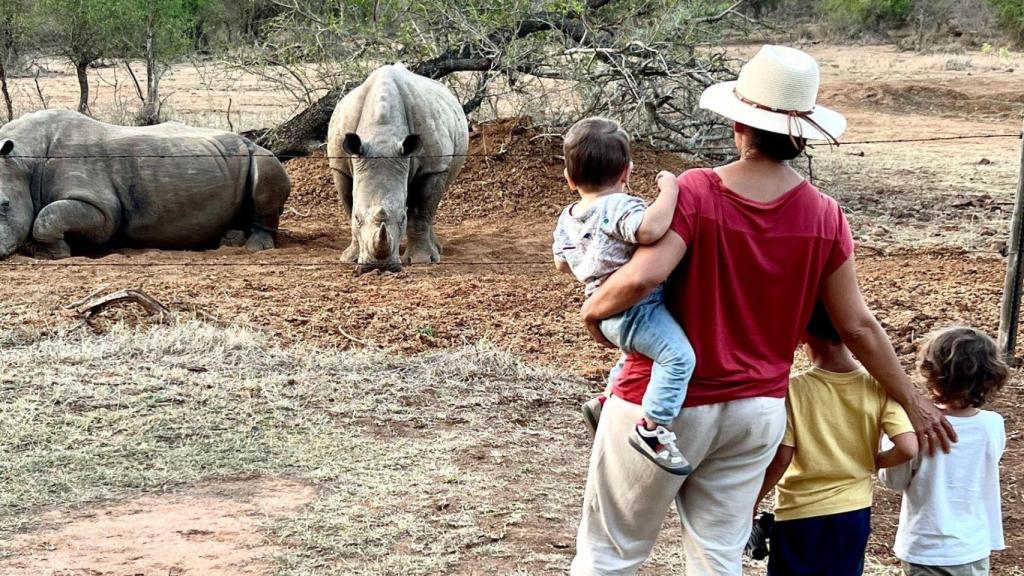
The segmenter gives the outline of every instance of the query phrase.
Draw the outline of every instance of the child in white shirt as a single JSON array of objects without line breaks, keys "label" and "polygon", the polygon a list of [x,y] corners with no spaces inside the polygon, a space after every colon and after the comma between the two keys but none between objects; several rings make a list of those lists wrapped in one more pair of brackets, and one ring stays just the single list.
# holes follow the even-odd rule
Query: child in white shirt
[{"label": "child in white shirt", "polygon": [[903,562],[906,576],[980,576],[989,574],[989,553],[1004,548],[1000,500],[999,465],[1006,443],[1003,418],[995,412],[980,409],[1006,382],[1009,369],[999,357],[997,346],[989,336],[973,328],[955,327],[937,332],[923,344],[918,354],[918,371],[923,376],[934,399],[956,431],[958,440],[947,454],[940,452],[931,457],[921,455],[904,465],[879,471],[880,480],[889,488],[903,492],[900,520],[894,547],[895,554]]}]

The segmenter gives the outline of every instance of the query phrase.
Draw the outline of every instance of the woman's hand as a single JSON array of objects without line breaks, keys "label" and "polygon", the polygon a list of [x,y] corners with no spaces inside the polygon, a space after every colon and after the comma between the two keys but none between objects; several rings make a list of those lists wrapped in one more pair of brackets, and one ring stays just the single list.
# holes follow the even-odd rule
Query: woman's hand
[{"label": "woman's hand", "polygon": [[581,309],[581,317],[588,332],[597,343],[604,347],[611,348],[615,348],[615,345],[608,340],[600,329],[600,323],[602,319],[594,314],[594,298],[593,296],[585,301]]},{"label": "woman's hand", "polygon": [[601,319],[588,317],[585,311],[587,307],[585,302],[584,309],[581,313],[586,329],[594,340],[600,345],[607,348],[616,348],[616,346],[607,339],[600,328]]},{"label": "woman's hand", "polygon": [[957,436],[955,430],[942,413],[935,405],[918,394],[907,412],[918,438],[919,452],[930,456],[935,454],[938,448],[947,453],[951,450],[951,444],[957,441]]}]

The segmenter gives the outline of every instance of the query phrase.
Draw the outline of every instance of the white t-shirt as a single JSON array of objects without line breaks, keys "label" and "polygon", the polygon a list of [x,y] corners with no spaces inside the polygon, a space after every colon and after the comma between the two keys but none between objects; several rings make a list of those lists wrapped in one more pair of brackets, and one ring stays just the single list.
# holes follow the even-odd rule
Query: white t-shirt
[{"label": "white t-shirt", "polygon": [[994,412],[983,410],[971,417],[948,417],[959,438],[948,454],[941,452],[932,457],[921,455],[906,464],[879,471],[879,478],[889,488],[903,492],[899,526],[894,546],[895,556],[906,562],[929,566],[952,566],[976,562],[988,557],[992,551],[1005,549],[1002,525],[999,463],[1006,445],[1004,422],[1002,416]]},{"label": "white t-shirt", "polygon": [[574,276],[585,285],[586,296],[591,295],[609,275],[630,260],[638,244],[637,234],[644,217],[646,205],[642,199],[623,193],[612,193],[597,199],[584,210],[578,210],[578,202],[566,207],[560,215],[554,234],[553,251],[555,258],[567,262]]}]

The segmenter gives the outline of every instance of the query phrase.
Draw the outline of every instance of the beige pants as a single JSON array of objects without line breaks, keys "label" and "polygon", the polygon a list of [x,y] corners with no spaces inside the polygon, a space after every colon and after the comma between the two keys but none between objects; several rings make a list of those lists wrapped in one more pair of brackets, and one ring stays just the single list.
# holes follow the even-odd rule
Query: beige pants
[{"label": "beige pants", "polygon": [[680,449],[696,470],[684,478],[666,473],[642,456],[628,444],[628,436],[643,413],[641,407],[612,396],[604,405],[592,452],[575,557],[570,571],[573,576],[633,575],[650,555],[670,504],[676,498],[684,530],[684,546],[687,576],[740,575],[742,551],[750,533],[753,507],[766,470],[783,436],[786,420],[784,399],[754,398],[684,409],[673,425]]},{"label": "beige pants", "polygon": [[975,562],[967,564],[952,566],[931,566],[919,565],[903,562],[904,573],[908,576],[987,576],[990,571],[990,564],[989,557]]}]

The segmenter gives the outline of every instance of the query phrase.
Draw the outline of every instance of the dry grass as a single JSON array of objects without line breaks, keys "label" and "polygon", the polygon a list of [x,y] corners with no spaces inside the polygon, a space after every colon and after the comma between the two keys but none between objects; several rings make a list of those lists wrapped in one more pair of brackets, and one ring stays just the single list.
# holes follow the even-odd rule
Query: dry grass
[{"label": "dry grass", "polygon": [[[588,450],[576,407],[591,387],[579,378],[528,366],[488,344],[410,357],[379,351],[345,351],[307,346],[283,347],[259,331],[188,322],[139,330],[120,323],[103,336],[79,329],[46,336],[13,332],[0,333],[0,463],[0,559],[19,553],[10,547],[14,534],[39,527],[48,509],[82,508],[102,500],[127,498],[142,492],[159,493],[202,480],[258,475],[295,477],[315,485],[319,496],[296,517],[265,524],[265,543],[283,552],[275,559],[279,575],[344,574],[564,574],[572,553]],[[669,514],[660,544],[642,574],[679,572],[682,564],[677,520]],[[895,574],[888,559],[869,558],[869,574]]]},{"label": "dry grass", "polygon": [[[102,337],[79,331],[48,337],[9,333],[0,335],[0,435],[6,439],[0,446],[0,539],[34,526],[47,505],[76,506],[144,491],[159,491],[202,479],[248,475],[295,475],[318,484],[321,495],[300,517],[272,527],[268,537],[287,551],[280,559],[280,574],[430,574],[458,572],[484,561],[541,573],[566,567],[586,455],[561,449],[566,429],[578,448],[586,443],[574,409],[587,388],[582,380],[526,366],[488,345],[407,358],[383,352],[346,352],[308,347],[281,348],[256,331],[189,323],[140,331],[121,325]],[[532,542],[539,521],[563,536],[556,542]]]}]

